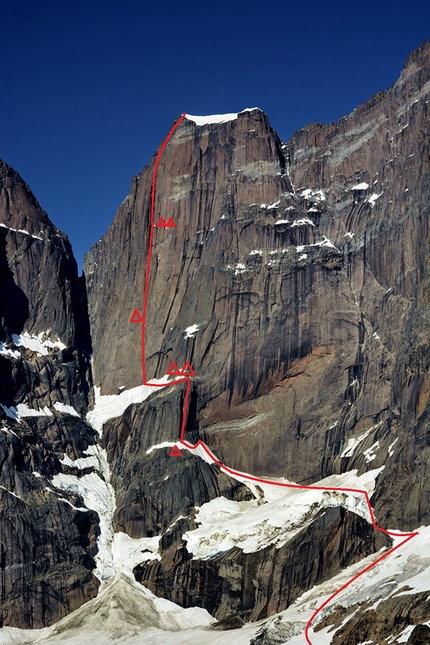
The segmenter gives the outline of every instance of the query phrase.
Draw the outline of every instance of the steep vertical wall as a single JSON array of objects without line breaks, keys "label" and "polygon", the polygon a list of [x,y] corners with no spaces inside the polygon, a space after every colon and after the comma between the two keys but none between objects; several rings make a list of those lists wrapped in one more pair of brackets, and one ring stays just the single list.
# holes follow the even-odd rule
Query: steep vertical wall
[{"label": "steep vertical wall", "polygon": [[[425,438],[428,410],[428,353],[426,335],[428,316],[428,220],[430,48],[427,42],[408,59],[400,78],[391,89],[378,94],[335,124],[308,126],[283,145],[260,110],[245,111],[224,122],[202,123],[190,116],[180,124],[161,156],[156,193],[156,217],[174,218],[176,229],[154,228],[146,330],[147,378],[162,377],[171,362],[191,362],[196,374],[194,381],[195,413],[190,422],[225,464],[256,474],[284,476],[306,484],[330,473],[356,468],[362,470],[387,465],[380,479],[394,492],[390,502],[377,487],[378,517],[390,518],[397,526],[414,527],[429,516],[428,501],[418,500],[414,471],[427,481]],[[105,394],[141,383],[140,326],[128,322],[133,309],[141,307],[145,277],[153,161],[135,180],[109,231],[89,253],[85,264],[94,352],[94,380]],[[407,490],[409,500],[401,511],[397,500]],[[178,428],[172,423],[171,440],[177,437]],[[358,441],[361,450],[349,450]]]},{"label": "steep vertical wall", "polygon": [[[380,470],[372,500],[379,526],[409,530],[429,521],[429,257],[429,157],[430,43],[426,43],[409,57],[398,82],[333,125],[311,124],[283,144],[260,109],[247,110],[224,120],[184,118],[159,158],[154,218],[174,219],[174,228],[149,227],[154,160],[138,175],[107,233],[85,258],[85,282],[79,279],[68,239],[52,224],[18,174],[1,161],[0,170],[0,624],[37,627],[54,622],[97,594],[99,582],[94,575],[101,519],[76,491],[97,476],[97,435],[83,418],[92,403],[92,378],[103,394],[114,394],[141,384],[141,326],[128,323],[132,312],[143,307],[149,236],[153,235],[145,331],[145,365],[148,379],[162,377],[173,360],[180,366],[189,361],[194,369],[184,436],[193,443],[202,438],[224,464],[257,476],[284,477],[306,485],[336,473]],[[189,607],[199,602],[220,617],[234,611],[251,620],[283,609],[304,590],[391,541],[375,533],[357,498],[339,495],[304,507],[296,543],[275,526],[273,535],[262,533],[268,544],[221,549],[209,558],[195,556],[186,546],[199,521],[196,508],[212,500],[251,513],[269,503],[260,487],[236,480],[196,451],[175,459],[169,456],[170,444],[177,441],[183,419],[185,384],[162,388],[105,423],[102,436],[116,494],[113,527],[133,538],[160,535],[158,559],[135,566],[135,577],[159,593]],[[420,595],[405,612],[419,607],[423,621],[425,606]],[[301,544],[306,546],[306,557],[294,561]],[[373,635],[367,620],[361,641]],[[216,588],[216,603],[208,596]]]},{"label": "steep vertical wall", "polygon": [[85,292],[77,277],[77,268],[68,239],[51,222],[19,175],[4,162],[0,162],[0,575],[0,625],[15,625],[25,627],[40,627],[57,620],[97,594],[98,582],[92,574],[99,520],[97,514],[85,508],[79,496],[57,491],[52,483],[53,475],[71,470],[60,462],[66,457],[75,458],[93,443],[95,433],[79,416],[87,411],[91,386],[89,362],[91,348]]}]

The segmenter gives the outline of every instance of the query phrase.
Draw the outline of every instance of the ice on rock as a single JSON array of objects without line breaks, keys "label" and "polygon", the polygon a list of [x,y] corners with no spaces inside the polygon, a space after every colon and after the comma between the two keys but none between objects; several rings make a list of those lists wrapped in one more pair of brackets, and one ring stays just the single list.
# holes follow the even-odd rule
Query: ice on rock
[{"label": "ice on rock", "polygon": [[370,448],[364,451],[363,452],[363,453],[365,457],[365,461],[369,463],[375,459],[376,458],[376,454],[375,454],[379,447],[379,441],[376,441]]},{"label": "ice on rock", "polygon": [[[238,502],[219,497],[197,508],[196,521],[198,528],[188,532],[183,536],[187,541],[187,548],[195,558],[209,558],[219,552],[238,546],[246,553],[258,551],[271,544],[281,547],[309,523],[321,508],[341,506],[359,515],[371,524],[371,518],[363,492],[319,490],[315,488],[298,488],[283,486],[284,481],[280,481],[278,485],[263,482],[259,480],[258,485],[263,490],[266,503],[262,504],[257,500]],[[358,476],[356,470],[328,477],[314,485],[317,487],[336,488],[356,488],[371,493],[374,488],[376,477],[383,469],[378,468]],[[235,478],[249,485],[245,475],[241,476],[235,475]]]},{"label": "ice on rock", "polygon": [[238,113],[229,113],[227,114],[210,115],[202,116],[197,116],[189,114],[186,114],[186,119],[194,122],[197,126],[201,126],[209,124],[224,123],[233,120],[237,119]]},{"label": "ice on rock", "polygon": [[[0,227],[4,228],[17,233],[20,233],[38,240],[43,241],[43,238],[30,233],[26,230],[22,229],[17,229],[10,227],[6,226],[4,223],[0,223]],[[40,231],[41,233],[44,231]]]},{"label": "ice on rock", "polygon": [[352,457],[356,448],[369,434],[373,428],[369,428],[369,429],[362,433],[358,436],[349,438],[346,446],[342,452],[340,456],[341,458],[346,457]]},{"label": "ice on rock", "polygon": [[53,416],[52,412],[45,406],[42,410],[38,410],[30,408],[25,404],[21,403],[16,406],[8,407],[2,404],[0,404],[4,411],[7,416],[19,422],[22,417],[32,417],[49,416]]},{"label": "ice on rock", "polygon": [[159,543],[159,536],[148,538],[133,538],[122,532],[114,533],[112,545],[112,554],[113,560],[116,570],[124,572],[132,576],[134,568],[139,564],[147,560],[162,559],[158,553]]},{"label": "ice on rock", "polygon": [[296,220],[292,223],[291,227],[304,226],[308,225],[313,226],[315,226],[314,222],[308,218],[302,218],[304,219]]},{"label": "ice on rock", "polygon": [[176,445],[176,442],[170,442],[166,441],[152,446],[146,450],[146,454],[150,454],[156,450],[163,449],[163,448],[172,447]]},{"label": "ice on rock", "polygon": [[393,456],[394,452],[394,446],[398,440],[398,437],[396,437],[396,438],[390,445],[388,449],[388,452],[389,456]]},{"label": "ice on rock", "polygon": [[326,199],[324,192],[320,189],[312,189],[306,188],[308,189],[302,189],[300,196],[304,198],[309,200],[318,202],[325,201]]},{"label": "ice on rock", "polygon": [[115,494],[113,488],[109,482],[109,470],[106,452],[98,446],[98,468],[102,476],[95,472],[78,477],[61,473],[54,476],[51,483],[61,490],[73,492],[82,496],[86,507],[97,512],[100,519],[100,534],[97,539],[98,552],[95,557],[97,567],[94,574],[103,582],[115,576],[115,564],[113,558],[112,545],[114,538],[114,532],[112,520],[115,507]]},{"label": "ice on rock", "polygon": [[369,199],[368,200],[368,201],[371,205],[373,207],[376,201],[383,193],[377,194],[378,193],[373,193]]},{"label": "ice on rock", "polygon": [[8,348],[6,346],[3,342],[0,342],[0,355],[13,358],[20,358],[21,356],[20,352],[19,351]]},{"label": "ice on rock", "polygon": [[95,455],[77,459],[73,461],[65,452],[64,455],[60,462],[61,463],[67,466],[81,470],[92,467],[95,468],[98,466],[99,462],[98,458]]}]

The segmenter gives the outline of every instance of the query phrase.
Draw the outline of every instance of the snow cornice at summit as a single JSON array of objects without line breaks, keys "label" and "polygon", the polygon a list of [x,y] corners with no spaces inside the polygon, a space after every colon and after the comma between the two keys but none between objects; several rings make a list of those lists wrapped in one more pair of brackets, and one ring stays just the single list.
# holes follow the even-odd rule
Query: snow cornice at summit
[{"label": "snow cornice at summit", "polygon": [[186,119],[194,122],[197,126],[201,126],[211,124],[220,124],[237,119],[239,115],[245,112],[251,112],[255,110],[262,111],[260,108],[256,107],[254,108],[247,108],[238,113],[232,113],[213,115],[201,116],[197,116],[186,114]]}]

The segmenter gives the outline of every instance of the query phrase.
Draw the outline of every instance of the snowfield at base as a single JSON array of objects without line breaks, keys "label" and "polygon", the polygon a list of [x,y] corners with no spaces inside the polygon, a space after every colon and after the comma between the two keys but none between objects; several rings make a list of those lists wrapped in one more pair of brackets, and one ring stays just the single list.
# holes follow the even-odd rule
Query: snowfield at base
[{"label": "snowfield at base", "polygon": [[213,115],[201,116],[197,116],[186,114],[186,119],[194,122],[196,125],[201,126],[209,124],[225,123],[226,122],[237,119],[239,114],[249,111],[257,110],[261,111],[260,108],[247,108],[241,112],[237,113],[232,113]]},{"label": "snowfield at base", "polygon": [[[50,627],[37,630],[23,630],[8,628],[0,631],[0,645],[15,645],[26,643],[41,643],[77,645],[103,645],[109,643],[124,644],[143,643],[150,645],[165,643],[180,643],[178,633],[184,632],[187,636],[187,642],[194,643],[206,642],[203,629],[215,621],[206,610],[199,608],[184,609],[169,601],[158,598],[128,575],[121,573],[104,586],[98,596]],[[200,640],[196,640],[196,627],[201,629]]]},{"label": "snowfield at base", "polygon": [[100,433],[103,425],[107,420],[121,416],[128,406],[133,403],[141,403],[153,393],[160,389],[156,385],[169,384],[169,376],[166,375],[160,379],[153,379],[154,386],[150,385],[142,385],[122,392],[118,395],[101,395],[99,386],[94,388],[95,400],[94,408],[87,415],[87,421]]},{"label": "snowfield at base", "polygon": [[[273,642],[284,643],[288,645],[305,645],[304,631],[308,620],[321,603],[357,574],[383,554],[382,550],[345,569],[329,580],[314,587],[300,596],[292,605],[281,613],[255,623],[247,624],[239,630],[223,631],[213,631],[207,628],[213,621],[212,617],[202,608],[184,609],[166,600],[156,598],[153,594],[125,574],[118,574],[108,583],[103,586],[98,597],[90,601],[51,627],[37,630],[24,630],[7,627],[0,629],[0,645],[21,645],[39,643],[50,645],[155,645],[248,645],[250,641],[262,628],[273,637]],[[394,594],[407,584],[413,588],[412,592],[427,591],[430,577],[430,527],[419,528],[419,534],[398,550],[391,554],[344,590],[316,617],[309,634],[312,645],[329,645],[335,633],[330,626],[318,631],[312,629],[326,616],[338,607],[353,608],[357,603],[364,604],[371,597],[378,602]],[[398,642],[406,642],[413,628],[409,627],[404,630]],[[275,640],[277,634],[284,638]],[[396,543],[402,540],[396,537]]]},{"label": "snowfield at base", "polygon": [[[196,507],[197,513],[195,520],[199,525],[197,529],[187,532],[183,536],[187,543],[187,550],[196,558],[202,559],[209,558],[219,552],[238,546],[246,553],[258,551],[272,544],[279,548],[312,522],[319,511],[324,508],[340,506],[359,515],[371,523],[368,507],[363,493],[293,488],[258,481],[258,486],[263,489],[266,504],[259,500],[237,502],[218,497],[200,507]],[[333,475],[315,483],[315,486],[364,489],[370,494],[373,492],[376,478],[384,468],[379,468],[357,476],[357,470],[338,475]],[[240,477],[233,476],[247,484],[246,476]]]},{"label": "snowfield at base", "polygon": [[358,184],[350,189],[351,190],[366,190],[370,187],[369,186],[366,182],[361,182],[363,183]]}]

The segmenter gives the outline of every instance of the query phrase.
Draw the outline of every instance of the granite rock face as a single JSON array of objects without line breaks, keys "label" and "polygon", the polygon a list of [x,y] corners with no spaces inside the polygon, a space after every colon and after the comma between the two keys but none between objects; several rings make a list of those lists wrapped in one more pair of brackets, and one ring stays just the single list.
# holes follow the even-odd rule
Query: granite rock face
[{"label": "granite rock face", "polygon": [[[379,478],[374,498],[379,519],[407,530],[429,521],[428,478],[428,284],[429,144],[430,45],[426,43],[410,56],[398,81],[334,125],[313,124],[295,134],[291,141],[283,145],[260,110],[244,111],[234,120],[200,126],[186,118],[163,151],[157,176],[156,215],[175,220],[175,229],[154,228],[145,341],[147,378],[162,377],[173,359],[180,366],[188,359],[195,370],[195,429],[220,459],[231,467],[258,475],[282,476],[307,484],[331,473],[387,466]],[[153,160],[135,180],[108,232],[88,254],[85,265],[94,353],[94,377],[103,394],[116,393],[118,385],[135,386],[140,383],[140,326],[128,322],[133,309],[142,307],[148,245]],[[360,450],[348,450],[354,441],[359,442]]]},{"label": "granite rock face", "polygon": [[97,594],[98,581],[93,574],[99,519],[96,513],[86,508],[80,496],[58,491],[51,481],[54,476],[69,470],[61,463],[65,455],[74,460],[95,441],[96,432],[78,417],[88,409],[91,384],[89,362],[91,348],[84,287],[77,277],[77,268],[68,240],[51,222],[19,175],[4,163],[0,162],[0,441],[0,572],[1,580],[0,603],[0,626],[41,627],[54,622]]},{"label": "granite rock face", "polygon": [[[151,226],[151,192],[156,158],[136,177],[107,234],[87,253],[84,276],[79,279],[68,239],[53,225],[19,175],[0,161],[0,624],[32,628],[51,624],[97,595],[100,584],[123,573],[113,541],[160,537],[156,555],[135,548],[134,577],[159,595],[187,607],[204,606],[228,628],[270,616],[288,607],[304,592],[392,543],[390,538],[375,530],[357,499],[346,495],[342,505],[317,506],[290,538],[249,549],[225,547],[221,530],[218,551],[198,558],[188,546],[187,535],[199,526],[199,509],[208,502],[229,504],[238,512],[265,504],[264,478],[282,478],[305,485],[349,473],[377,481],[371,499],[379,526],[406,531],[430,523],[429,436],[430,356],[428,342],[430,303],[429,259],[430,149],[430,42],[409,56],[398,82],[332,125],[311,124],[283,143],[260,109],[247,110],[223,122],[197,122],[190,116],[181,121],[159,159],[155,197],[155,221],[173,219],[174,227]],[[323,617],[318,628],[335,626],[332,643],[389,642],[408,626],[417,625],[411,643],[427,637],[423,625],[430,617],[426,593],[386,594],[375,611],[371,603],[335,608]],[[144,375],[149,380],[163,378],[173,360],[180,367],[188,361],[194,370],[188,395],[186,382],[169,384],[123,407],[119,398],[142,383],[142,325],[128,322],[136,307],[142,313],[146,280],[148,285],[144,341]],[[263,625],[253,642],[271,644],[304,632],[304,626],[276,620]],[[206,452],[183,447],[181,456],[169,456],[183,429],[189,445],[203,441],[227,470],[223,470]],[[103,601],[101,596],[85,611],[85,621]],[[258,483],[233,470],[260,478]]]},{"label": "granite rock face", "polygon": [[[174,219],[174,228],[151,227],[151,185],[156,158],[136,177],[107,234],[88,253],[85,264],[92,341],[94,345],[94,382],[105,396],[141,384],[141,326],[128,323],[134,309],[142,311],[146,279],[148,284],[144,355],[147,380],[163,377],[172,361],[182,366],[188,360],[194,369],[192,406],[188,410],[187,441],[203,440],[224,465],[262,477],[283,477],[307,485],[330,475],[381,469],[372,499],[379,525],[411,530],[430,521],[428,465],[429,371],[428,329],[429,311],[429,150],[430,43],[425,43],[409,57],[398,81],[334,124],[313,124],[296,133],[288,143],[282,143],[261,109],[247,110],[226,121],[199,124],[190,117],[180,123],[163,152],[158,166],[154,218]],[[193,482],[196,465],[187,457],[184,469],[162,448],[148,455],[149,446],[179,440],[183,394],[177,384],[106,424],[103,435],[117,495],[116,527],[136,537],[164,531],[160,547],[161,561],[140,564],[135,570],[136,577],[153,590],[186,606],[198,602],[220,618],[237,613],[251,619],[270,615],[292,602],[282,583],[273,595],[262,581],[273,577],[282,581],[294,551],[245,554],[238,548],[201,561],[188,552],[183,535],[196,525],[191,508],[220,494],[221,487],[205,467]],[[313,543],[316,552],[325,551],[325,533],[316,532]],[[384,615],[384,632],[398,633],[401,627]],[[368,534],[362,553],[375,550],[375,536]],[[299,595],[310,584],[305,574],[296,587]],[[335,558],[329,576],[346,565]],[[303,544],[314,533],[308,526],[300,537]],[[258,573],[273,555],[270,572]],[[187,502],[178,505],[178,484]],[[255,584],[262,594],[256,600]]]}]

